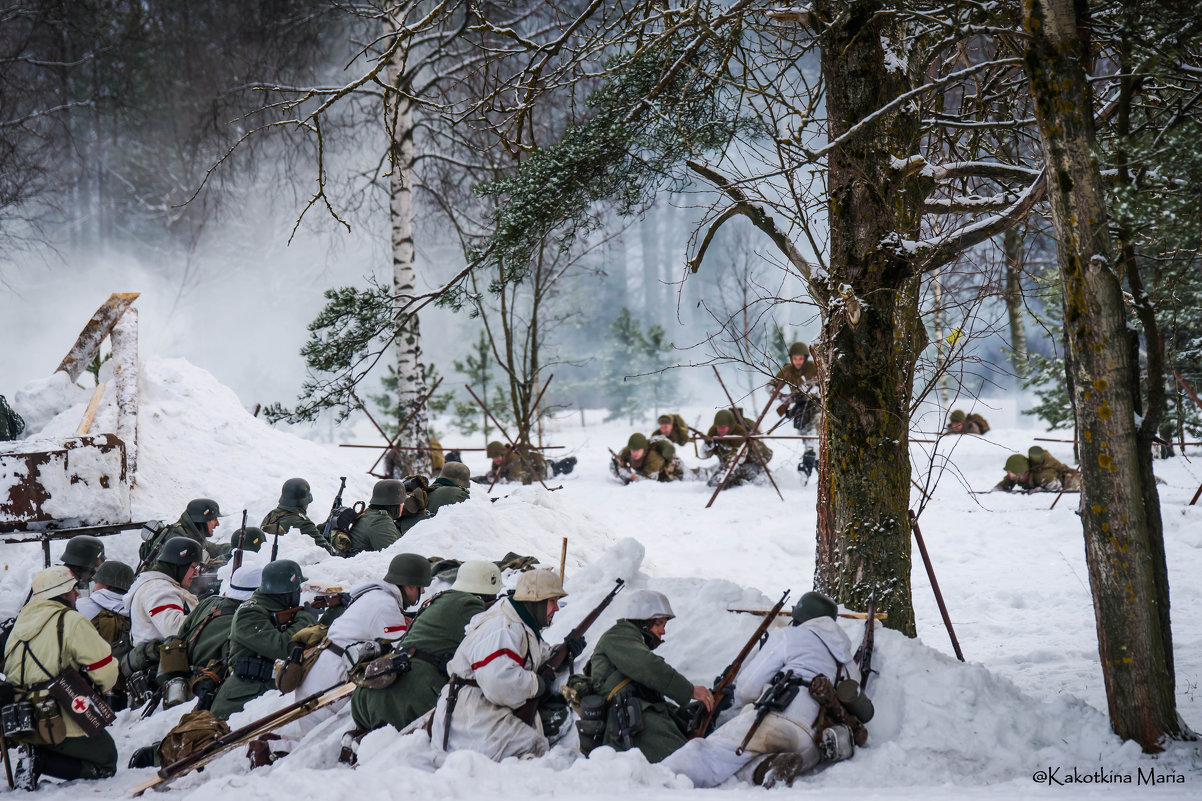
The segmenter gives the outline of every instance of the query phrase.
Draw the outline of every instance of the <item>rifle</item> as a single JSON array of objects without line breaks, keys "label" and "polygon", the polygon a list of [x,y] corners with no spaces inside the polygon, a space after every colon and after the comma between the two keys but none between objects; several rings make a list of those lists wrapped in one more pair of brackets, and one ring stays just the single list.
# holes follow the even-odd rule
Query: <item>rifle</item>
[{"label": "rifle", "polygon": [[239,546],[235,549],[232,560],[231,577],[233,571],[237,571],[242,565],[244,553],[243,548],[245,541],[248,514],[248,510],[244,508],[242,518],[242,525],[239,534]]},{"label": "rifle", "polygon": [[[611,454],[618,478],[626,485],[636,480],[637,476],[631,467],[627,464],[623,463],[619,455],[611,449],[608,449]],[[623,475],[623,467],[629,473]]]},{"label": "rifle", "polygon": [[18,544],[39,542],[42,546],[44,567],[48,569],[51,565],[50,542],[56,540],[67,540],[80,535],[87,535],[100,537],[113,535],[128,530],[144,528],[155,534],[163,526],[160,521],[131,522],[118,524],[93,526],[75,526],[59,527],[59,524],[79,521],[38,521],[29,524],[22,523],[4,524],[0,529],[0,533],[28,533],[35,536],[18,539],[0,538],[0,544]]},{"label": "rifle", "polygon": [[854,657],[861,674],[860,685],[861,693],[866,690],[871,668],[871,663],[874,646],[875,618],[875,588],[871,594],[867,612],[866,627],[863,642]]},{"label": "rifle", "polygon": [[351,694],[356,686],[354,682],[346,682],[316,693],[286,706],[268,715],[216,739],[191,754],[159,769],[157,776],[133,789],[133,797],[139,797],[147,790],[177,779],[207,764],[222,754],[277,728],[296,720]]},{"label": "rifle", "polygon": [[330,537],[338,510],[342,507],[342,499],[346,483],[346,476],[340,477],[340,487],[333,502],[330,513],[323,527],[322,536],[326,543],[330,545]]},{"label": "rifle", "polygon": [[[568,642],[572,640],[581,640],[587,630],[610,604],[624,586],[624,580],[620,578],[616,580],[615,586],[579,624],[568,633],[563,642],[553,648],[547,659],[537,670],[541,673],[548,669],[553,672],[558,672],[571,655]],[[520,707],[514,710],[514,714],[531,726],[537,713],[539,699],[535,697],[528,700]]]},{"label": "rifle", "polygon": [[764,617],[751,637],[732,662],[717,678],[711,692],[714,698],[714,711],[706,710],[704,706],[699,706],[689,723],[688,732],[690,738],[704,737],[708,730],[719,705],[732,685],[743,663],[757,643],[766,638],[767,630],[786,603],[791,591],[786,589],[776,604]]}]

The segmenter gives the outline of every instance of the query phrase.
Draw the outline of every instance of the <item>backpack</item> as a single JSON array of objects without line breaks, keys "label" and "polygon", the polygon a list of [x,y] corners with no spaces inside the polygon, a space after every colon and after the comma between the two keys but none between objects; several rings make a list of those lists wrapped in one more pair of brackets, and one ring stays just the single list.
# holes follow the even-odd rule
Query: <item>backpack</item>
[{"label": "backpack", "polygon": [[226,722],[216,717],[209,710],[198,710],[183,715],[176,726],[168,732],[159,745],[159,765],[167,766],[190,755],[230,732],[230,727]]},{"label": "backpack", "polygon": [[984,417],[977,413],[973,413],[966,416],[966,421],[970,421],[976,424],[979,430],[982,435],[988,432],[990,428]]}]

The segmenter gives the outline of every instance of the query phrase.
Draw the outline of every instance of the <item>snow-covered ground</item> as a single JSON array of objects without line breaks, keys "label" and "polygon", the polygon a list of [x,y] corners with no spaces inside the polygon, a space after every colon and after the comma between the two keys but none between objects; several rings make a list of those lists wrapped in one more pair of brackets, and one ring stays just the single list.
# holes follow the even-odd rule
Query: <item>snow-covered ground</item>
[{"label": "snow-covered ground", "polygon": [[[878,630],[871,744],[847,761],[803,780],[787,794],[852,794],[861,799],[1028,798],[1044,792],[1060,797],[1197,797],[1202,776],[1202,752],[1195,743],[1178,743],[1154,758],[1110,734],[1075,496],[1066,496],[1051,510],[1053,495],[970,495],[997,482],[1005,456],[1050,435],[1004,400],[981,409],[994,427],[986,437],[944,438],[934,459],[943,472],[919,521],[967,663],[956,661],[916,549],[913,582],[919,637],[915,640]],[[770,487],[733,488],[705,510],[710,491],[702,482],[621,485],[609,476],[607,448],[621,447],[634,428],[590,413],[585,427],[575,412],[549,425],[548,439],[580,459],[575,472],[540,487],[498,486],[491,504],[483,491],[418,526],[388,552],[342,560],[329,557],[296,534],[281,539],[281,554],[300,561],[312,581],[343,586],[381,575],[394,552],[496,560],[511,550],[557,566],[563,537],[568,538],[567,600],[548,637],[561,637],[620,578],[667,592],[678,614],[659,653],[697,683],[708,683],[727,664],[757,623],[753,617],[726,612],[727,606],[768,606],[787,587],[800,596],[813,578],[815,486],[803,487],[794,468],[803,450],[799,441],[774,442],[774,469],[784,500]],[[216,536],[228,537],[245,507],[255,523],[274,505],[283,479],[300,474],[313,483],[315,517],[325,514],[341,475],[348,476],[346,500],[366,498],[374,479],[364,474],[375,454],[304,440],[254,419],[216,378],[182,360],[148,360],[142,365],[139,470],[133,500],[134,519],[175,519],[192,496],[214,497],[227,515]],[[335,764],[339,738],[350,722],[345,711],[312,732],[286,760],[251,773],[240,752],[172,785],[172,794],[209,801],[227,794],[267,801],[315,797],[384,797],[396,791],[439,798],[524,797],[597,798],[760,797],[761,789],[733,783],[705,792],[634,754],[600,751],[585,761],[562,742],[546,759],[495,764],[473,754],[455,754],[435,772],[422,739],[380,730],[365,739],[355,771]],[[1202,464],[1178,458],[1157,463],[1172,592],[1178,707],[1187,724],[1201,727],[1202,634],[1191,613],[1202,600],[1202,506],[1186,506],[1202,479]],[[41,562],[37,546],[5,546],[0,614],[14,614]],[[112,730],[123,757],[167,732],[183,708],[138,721],[122,712]],[[121,796],[152,772],[121,770],[113,780],[41,790],[49,797]],[[74,403],[46,425],[47,434],[73,430],[88,396],[60,393],[59,407]],[[135,562],[136,532],[106,539],[109,557]],[[273,709],[281,700],[273,693],[230,721],[236,726]],[[923,485],[932,444],[914,443],[915,479]],[[621,611],[620,598],[589,634],[594,641]],[[709,423],[713,407],[680,410],[691,423]],[[918,420],[914,439],[938,429],[939,415]],[[346,426],[344,442],[368,442],[365,426]],[[1071,444],[1043,443],[1061,461],[1071,462]],[[858,642],[863,624],[845,620],[849,635]],[[447,432],[445,445],[479,446]],[[687,464],[698,464],[690,445],[680,450]],[[475,453],[468,465],[482,472],[484,457]],[[96,428],[103,431],[109,410],[101,409]]]}]

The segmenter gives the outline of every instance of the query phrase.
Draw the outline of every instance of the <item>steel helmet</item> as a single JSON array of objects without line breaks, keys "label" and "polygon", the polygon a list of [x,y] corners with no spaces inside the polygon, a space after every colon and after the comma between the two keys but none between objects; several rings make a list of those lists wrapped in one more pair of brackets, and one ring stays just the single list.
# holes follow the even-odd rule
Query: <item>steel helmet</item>
[{"label": "steel helmet", "polygon": [[373,493],[369,505],[382,507],[395,506],[401,506],[405,502],[407,495],[402,481],[394,479],[385,479],[377,482],[373,488]]},{"label": "steel helmet", "polygon": [[277,560],[266,565],[262,570],[259,591],[267,595],[289,595],[300,592],[301,582],[306,580],[298,563],[292,560]]},{"label": "steel helmet", "polygon": [[243,535],[243,529],[238,529],[231,537],[231,547],[234,549],[248,550],[254,552],[258,552],[266,540],[266,535],[260,528],[252,526],[247,526]]},{"label": "steel helmet", "polygon": [[195,523],[206,523],[220,517],[221,513],[217,502],[211,499],[205,498],[199,498],[191,501],[187,504],[186,513],[191,520]]},{"label": "steel helmet", "polygon": [[123,594],[128,590],[134,579],[134,573],[133,568],[122,562],[114,560],[106,560],[97,570],[93,578],[94,582],[113,588]]},{"label": "steel helmet", "polygon": [[660,592],[645,589],[633,591],[627,595],[623,617],[629,620],[652,620],[660,618],[673,619],[675,615],[666,596]]},{"label": "steel helmet", "polygon": [[429,560],[416,554],[408,553],[402,553],[392,558],[387,572],[383,580],[398,587],[409,586],[428,587],[432,581],[432,572]]},{"label": "steel helmet", "polygon": [[168,539],[158,557],[157,561],[169,565],[185,566],[202,561],[202,545],[189,537],[176,536]]},{"label": "steel helmet", "polygon": [[104,546],[102,540],[97,537],[88,535],[78,535],[68,540],[60,560],[61,564],[82,570],[96,570],[104,555]]},{"label": "steel helmet", "polygon": [[516,601],[539,601],[562,598],[567,596],[560,578],[554,571],[547,569],[540,569],[525,572],[521,574],[518,580],[513,598]]},{"label": "steel helmet", "polygon": [[283,506],[300,507],[306,506],[313,501],[309,482],[302,478],[290,478],[283,484],[279,500],[279,504]]},{"label": "steel helmet", "polygon": [[834,601],[827,596],[819,592],[812,591],[804,594],[792,610],[792,616],[795,624],[801,624],[811,619],[825,616],[834,620],[837,616],[837,606]]},{"label": "steel helmet", "polygon": [[452,482],[460,487],[467,489],[470,488],[470,472],[467,466],[457,461],[447,461],[444,465],[440,473],[440,477]]},{"label": "steel helmet", "polygon": [[450,589],[454,591],[458,591],[481,595],[495,596],[502,589],[501,574],[495,563],[481,560],[465,561],[458,569],[456,578]]}]

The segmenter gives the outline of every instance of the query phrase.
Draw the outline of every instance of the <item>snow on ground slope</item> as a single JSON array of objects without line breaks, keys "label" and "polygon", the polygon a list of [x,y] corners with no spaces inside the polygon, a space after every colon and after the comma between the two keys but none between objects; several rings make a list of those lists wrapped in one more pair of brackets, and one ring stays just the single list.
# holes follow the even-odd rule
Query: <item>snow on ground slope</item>
[{"label": "snow on ground slope", "polygon": [[[913,580],[919,637],[913,641],[879,629],[871,744],[854,758],[806,779],[794,793],[853,793],[860,798],[1026,798],[1045,790],[1031,775],[1050,768],[1061,783],[1073,771],[1094,781],[1055,787],[1059,797],[1196,797],[1202,764],[1197,745],[1178,744],[1156,759],[1109,734],[1075,496],[1066,496],[1051,510],[1052,496],[970,495],[997,482],[1005,456],[1049,435],[1004,403],[985,411],[995,428],[985,437],[943,438],[934,462],[947,465],[920,522],[967,664],[956,661],[916,550]],[[799,441],[776,442],[773,466],[784,500],[769,486],[731,489],[705,510],[710,491],[700,482],[622,486],[609,476],[607,447],[618,449],[635,428],[590,414],[585,428],[575,413],[550,425],[548,438],[581,460],[573,474],[547,482],[557,488],[498,486],[493,504],[478,487],[471,500],[422,523],[387,553],[332,559],[295,534],[281,539],[281,554],[301,562],[312,581],[345,586],[381,575],[394,552],[496,560],[509,550],[557,563],[563,536],[568,538],[567,600],[548,637],[562,637],[619,578],[668,593],[678,614],[659,653],[697,683],[709,683],[756,626],[754,617],[725,612],[728,607],[769,605],[788,587],[796,597],[808,588],[813,572],[814,486],[803,487],[794,469],[803,449]],[[273,506],[283,479],[302,474],[313,483],[317,516],[325,513],[340,475],[348,475],[347,500],[367,498],[373,453],[308,442],[257,420],[211,375],[180,360],[151,360],[144,364],[136,516],[176,519],[189,497],[213,496],[229,514],[216,535],[227,538],[244,506],[255,523]],[[311,733],[288,759],[251,774],[239,752],[174,785],[175,795],[208,801],[229,793],[271,801],[310,796],[319,785],[325,798],[391,793],[397,788],[431,797],[476,798],[489,796],[674,798],[699,795],[686,781],[636,755],[602,751],[583,761],[563,742],[545,759],[493,764],[473,754],[457,754],[435,772],[421,739],[380,731],[364,739],[358,770],[334,765],[340,734],[350,726],[346,710]],[[1198,683],[1202,668],[1202,639],[1190,613],[1201,601],[1202,507],[1185,506],[1202,478],[1202,466],[1179,459],[1157,462],[1170,567],[1179,709],[1187,723],[1200,727]],[[35,545],[6,547],[0,612],[16,611],[41,560]],[[183,712],[181,707],[139,722],[122,712],[112,730],[124,760],[134,748],[160,738]],[[81,791],[117,798],[152,772],[122,770],[114,780],[43,789],[43,795],[73,797]],[[110,556],[130,560],[137,548],[133,533],[107,539]],[[275,693],[257,701],[231,722],[236,726],[281,704]],[[932,444],[914,443],[915,478],[921,485]],[[703,795],[741,798],[762,791],[733,783]],[[621,611],[621,597],[589,633],[593,642]],[[1139,785],[1150,776],[1183,777],[1184,784]],[[933,417],[918,421],[914,439],[939,428]],[[1071,444],[1040,443],[1069,463]],[[345,440],[369,442],[364,427],[346,427]],[[440,430],[448,446],[479,446]],[[685,409],[687,419],[712,416],[712,409]],[[863,624],[844,621],[850,637],[860,639]],[[74,407],[47,428],[79,419]],[[679,450],[689,466],[701,464],[688,446]],[[477,473],[485,468],[483,457],[467,459]]]}]

